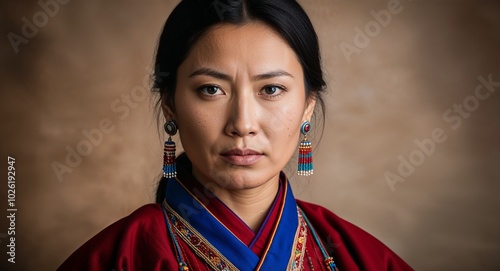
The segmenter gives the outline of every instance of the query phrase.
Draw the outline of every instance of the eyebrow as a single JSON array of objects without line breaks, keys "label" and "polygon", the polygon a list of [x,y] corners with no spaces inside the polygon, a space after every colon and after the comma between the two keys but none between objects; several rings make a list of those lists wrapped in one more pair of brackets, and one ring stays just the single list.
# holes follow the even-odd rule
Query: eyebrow
[{"label": "eyebrow", "polygon": [[[228,75],[215,70],[210,68],[201,68],[196,70],[188,76],[191,78],[197,76],[204,75],[209,76],[227,81],[231,81],[231,77]],[[253,76],[253,80],[257,81],[262,80],[273,78],[275,77],[286,76],[293,78],[294,78],[294,76],[287,72],[283,70],[275,70],[277,71],[273,71]]]},{"label": "eyebrow", "polygon": [[202,75],[210,76],[216,78],[228,81],[230,81],[230,76],[217,71],[209,68],[201,68],[194,71],[194,72],[189,75],[189,78]]},{"label": "eyebrow", "polygon": [[287,76],[293,78],[294,78],[294,76],[287,72],[283,70],[275,70],[277,71],[273,71],[266,73],[254,76],[253,79],[257,81],[260,80],[270,79],[271,78],[283,76]]}]

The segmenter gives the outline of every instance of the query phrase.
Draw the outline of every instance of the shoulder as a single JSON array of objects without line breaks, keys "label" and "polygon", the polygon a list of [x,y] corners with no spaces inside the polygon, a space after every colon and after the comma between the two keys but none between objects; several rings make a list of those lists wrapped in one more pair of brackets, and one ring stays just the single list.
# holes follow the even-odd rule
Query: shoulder
[{"label": "shoulder", "polygon": [[[95,237],[100,237],[108,239],[117,238],[132,238],[137,239],[142,237],[149,232],[157,228],[161,229],[165,229],[164,219],[161,208],[161,205],[157,204],[148,204],[139,208],[127,216],[115,222],[96,235],[93,239],[101,239]],[[147,229],[147,231],[143,230]]]},{"label": "shoulder", "polygon": [[345,220],[324,207],[319,205],[303,201],[297,200],[299,206],[310,220],[316,222],[315,226],[319,228],[325,228],[325,230],[332,229],[343,231],[349,231],[355,233],[355,234],[368,235],[372,238],[375,239],[375,238],[360,228],[353,224]]},{"label": "shoulder", "polygon": [[136,261],[142,258],[137,256],[144,254],[159,261],[161,254],[168,250],[167,243],[168,238],[166,234],[166,228],[160,204],[149,204],[141,207],[136,210],[129,215],[115,222],[104,229],[85,243],[79,248],[62,264],[58,270],[122,270],[118,266],[133,266],[143,264]]},{"label": "shoulder", "polygon": [[355,270],[413,270],[402,259],[375,237],[353,224],[341,218],[322,206],[298,200],[297,203],[303,211],[315,229],[327,248],[333,255],[341,265],[342,269]]},{"label": "shoulder", "polygon": [[148,204],[139,208],[130,214],[130,215],[123,218],[125,224],[130,224],[128,225],[136,224],[141,225],[153,223],[159,223],[163,224],[163,216],[161,206],[160,204]]},{"label": "shoulder", "polygon": [[375,246],[382,245],[382,243],[374,237],[362,229],[338,216],[329,210],[319,205],[297,200],[298,205],[302,209],[317,231],[326,234],[328,238],[333,237],[331,233],[341,234],[343,239],[362,239]]}]

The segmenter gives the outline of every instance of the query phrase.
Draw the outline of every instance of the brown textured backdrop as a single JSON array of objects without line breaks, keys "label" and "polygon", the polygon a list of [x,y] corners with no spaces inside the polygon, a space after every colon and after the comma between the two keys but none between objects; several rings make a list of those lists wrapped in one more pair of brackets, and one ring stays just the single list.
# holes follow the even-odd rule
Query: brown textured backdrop
[{"label": "brown textured backdrop", "polygon": [[[327,120],[322,141],[315,151],[315,175],[308,180],[291,176],[297,197],[325,206],[379,238],[418,270],[500,270],[500,141],[500,86],[491,87],[490,97],[480,100],[474,98],[480,77],[500,82],[500,4],[496,1],[403,1],[390,1],[304,0],[301,2],[311,17],[319,35],[329,87]],[[15,156],[17,177],[16,264],[7,263],[5,253],[7,241],[6,204],[6,185],[1,185],[2,211],[0,231],[1,270],[53,270],[77,247],[106,226],[153,199],[156,178],[160,172],[162,140],[158,134],[147,85],[156,38],[165,19],[177,1],[98,1],[40,0],[59,4],[48,15],[37,1],[6,1],[0,1],[1,57],[1,156]],[[435,130],[442,133],[433,149],[423,155],[414,141],[428,142]],[[409,161],[413,168],[401,168],[401,160]],[[399,175],[397,182],[391,185],[386,181],[388,174],[394,179]],[[80,151],[80,159],[66,156],[74,151]],[[462,115],[453,106],[465,103]],[[58,178],[54,165],[66,171]],[[478,94],[485,95],[487,91],[483,87]],[[6,177],[7,164],[1,169]],[[34,22],[32,29],[24,26]],[[93,135],[93,142],[85,135]]]}]

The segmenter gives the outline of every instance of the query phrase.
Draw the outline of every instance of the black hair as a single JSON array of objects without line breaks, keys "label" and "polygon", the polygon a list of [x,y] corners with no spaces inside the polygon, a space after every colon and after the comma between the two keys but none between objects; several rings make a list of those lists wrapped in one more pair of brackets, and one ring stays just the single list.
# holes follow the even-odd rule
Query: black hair
[{"label": "black hair", "polygon": [[[295,52],[303,69],[306,94],[307,97],[316,99],[316,105],[321,111],[324,122],[325,106],[322,94],[325,90],[326,86],[323,75],[318,39],[315,31],[309,18],[301,6],[294,0],[182,0],[175,8],[167,19],[158,42],[155,60],[155,67],[153,77],[153,91],[159,91],[157,106],[160,112],[163,102],[175,113],[175,106],[174,102],[177,72],[178,68],[185,59],[195,43],[213,27],[224,23],[241,25],[251,21],[260,21],[277,31]],[[163,201],[166,183],[166,179],[161,179],[156,194],[156,202]]]}]

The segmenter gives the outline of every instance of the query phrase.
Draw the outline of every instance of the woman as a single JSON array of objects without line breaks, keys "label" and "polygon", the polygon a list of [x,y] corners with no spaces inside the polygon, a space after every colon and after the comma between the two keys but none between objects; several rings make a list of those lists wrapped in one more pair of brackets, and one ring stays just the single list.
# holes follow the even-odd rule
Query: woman
[{"label": "woman", "polygon": [[[310,20],[298,3],[292,0],[241,0],[226,2],[218,1],[182,0],[168,18],[159,41],[156,58],[155,87],[160,93],[159,103],[166,121],[165,130],[169,137],[165,145],[164,175],[158,187],[156,204],[147,205],[108,227],[81,247],[63,263],[59,270],[412,270],[405,262],[372,236],[321,207],[295,199],[282,170],[296,151],[299,140],[299,175],[312,175],[311,147],[306,135],[310,130],[315,108],[323,109],[322,93],[325,88],[320,62],[318,41]],[[185,152],[175,159],[175,144],[171,138],[178,132]]]}]

